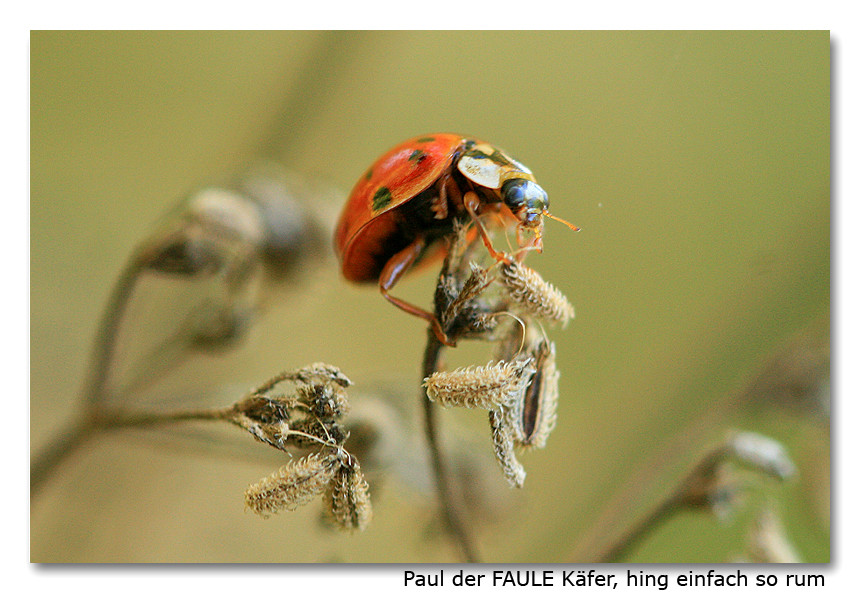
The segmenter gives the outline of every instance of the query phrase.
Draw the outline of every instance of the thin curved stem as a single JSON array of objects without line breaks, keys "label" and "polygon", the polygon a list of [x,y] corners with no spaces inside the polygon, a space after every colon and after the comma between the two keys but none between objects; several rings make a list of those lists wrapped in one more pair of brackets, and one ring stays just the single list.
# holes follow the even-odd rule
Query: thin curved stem
[{"label": "thin curved stem", "polygon": [[37,494],[57,467],[92,439],[98,431],[98,427],[89,417],[75,422],[58,435],[54,437],[53,441],[37,455],[31,465],[30,476],[30,493],[31,499]]},{"label": "thin curved stem", "polygon": [[194,420],[201,420],[214,421],[221,420],[232,421],[235,414],[231,406],[227,408],[200,409],[159,412],[145,412],[130,414],[116,414],[106,413],[98,419],[99,428],[103,430],[109,430],[136,427],[147,427]]},{"label": "thin curved stem", "polygon": [[[426,392],[422,388],[422,396],[426,436],[431,454],[431,458],[439,501],[446,528],[456,540],[466,561],[471,563],[479,562],[471,535],[458,510],[454,499],[453,486],[447,464],[442,453],[438,438],[438,430],[435,405],[427,396]],[[428,330],[428,337],[424,355],[423,372],[424,378],[437,371],[440,363],[440,355],[443,345],[436,337],[432,330]]]},{"label": "thin curved stem", "polygon": [[103,427],[97,418],[95,411],[104,397],[110,369],[114,356],[119,326],[137,282],[142,267],[140,257],[134,257],[123,269],[113,289],[100,321],[93,346],[90,366],[82,386],[81,397],[84,406],[81,418],[69,426],[38,454],[31,465],[31,499],[35,496],[59,465],[69,458],[95,435]]},{"label": "thin curved stem", "polygon": [[140,257],[133,257],[121,273],[114,287],[100,323],[96,336],[93,348],[91,365],[85,380],[82,392],[84,400],[90,406],[103,399],[109,373],[114,357],[119,326],[140,274],[141,268]]},{"label": "thin curved stem", "polygon": [[37,494],[57,467],[101,432],[125,428],[153,426],[193,420],[221,420],[232,421],[233,412],[232,408],[186,410],[163,412],[124,414],[104,411],[93,408],[92,413],[70,426],[53,440],[50,445],[43,449],[31,465],[30,483],[31,487],[31,499]]}]

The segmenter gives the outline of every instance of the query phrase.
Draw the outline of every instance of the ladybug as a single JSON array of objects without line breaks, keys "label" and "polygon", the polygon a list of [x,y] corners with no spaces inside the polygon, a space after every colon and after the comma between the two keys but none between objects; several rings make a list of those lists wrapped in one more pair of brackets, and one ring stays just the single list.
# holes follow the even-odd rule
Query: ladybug
[{"label": "ladybug", "polygon": [[[488,143],[456,134],[441,133],[415,137],[395,146],[383,155],[363,174],[354,187],[339,220],[334,238],[343,276],[350,281],[360,283],[376,282],[384,298],[404,311],[429,321],[437,337],[443,344],[452,345],[434,314],[391,295],[390,290],[418,261],[425,261],[445,247],[444,239],[452,234],[455,220],[472,220],[491,256],[498,261],[511,261],[509,255],[495,250],[481,218],[488,213],[501,214],[506,226],[516,226],[517,243],[521,248],[542,250],[543,215],[558,220],[574,230],[578,228],[549,214],[547,194],[536,182],[531,171],[502,150]],[[523,231],[532,231],[535,237],[529,246],[523,238]]]}]

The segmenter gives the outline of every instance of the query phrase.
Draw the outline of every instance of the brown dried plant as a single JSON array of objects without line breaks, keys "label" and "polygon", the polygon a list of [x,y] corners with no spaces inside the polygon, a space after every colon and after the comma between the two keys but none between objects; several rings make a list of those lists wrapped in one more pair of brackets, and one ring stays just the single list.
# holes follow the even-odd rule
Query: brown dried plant
[{"label": "brown dried plant", "polygon": [[[349,435],[342,422],[349,409],[345,389],[352,383],[338,368],[320,362],[306,367],[277,375],[256,389],[246,398],[234,405],[226,415],[227,420],[243,428],[260,441],[285,452],[295,449],[322,449],[291,461],[269,476],[250,486],[245,493],[245,506],[264,517],[282,510],[293,510],[324,493],[324,507],[334,523],[345,529],[365,529],[370,521],[371,509],[368,487],[357,459],[342,446]],[[295,385],[291,393],[272,393],[286,381]]]},{"label": "brown dried plant", "polygon": [[[135,413],[122,402],[159,375],[179,366],[184,355],[197,350],[219,351],[235,346],[255,320],[263,297],[261,288],[296,279],[306,257],[319,255],[323,225],[301,205],[301,199],[321,193],[274,164],[264,163],[250,169],[233,187],[208,187],[193,193],[168,215],[151,234],[138,244],[120,275],[106,308],[93,349],[93,363],[83,385],[81,418],[37,456],[31,468],[31,496],[35,495],[55,469],[77,449],[104,431],[127,427],[152,427],[191,421],[226,421],[251,433],[257,440],[294,457],[280,469],[247,489],[246,506],[263,515],[296,507],[326,492],[325,508],[334,521],[346,529],[365,529],[371,516],[368,488],[357,459],[343,447],[350,433],[344,421],[350,408],[345,389],[352,383],[338,368],[321,362],[276,375],[230,407]],[[182,279],[190,285],[212,284],[221,298],[207,300],[173,331],[173,335],[144,356],[137,376],[124,383],[117,377],[117,342],[121,327],[126,320],[127,306],[143,277]]]},{"label": "brown dried plant", "polygon": [[451,337],[489,341],[497,343],[495,360],[479,365],[448,371],[434,369],[425,377],[423,385],[428,399],[445,407],[483,408],[488,410],[494,452],[505,477],[512,486],[523,487],[526,472],[515,456],[517,449],[543,448],[555,426],[560,374],[555,364],[556,346],[544,336],[541,322],[559,322],[564,325],[574,316],[573,307],[561,291],[549,284],[534,270],[525,265],[517,256],[510,256],[497,267],[485,268],[476,261],[474,250],[467,241],[465,228],[457,228],[437,286],[436,306],[443,328]]}]

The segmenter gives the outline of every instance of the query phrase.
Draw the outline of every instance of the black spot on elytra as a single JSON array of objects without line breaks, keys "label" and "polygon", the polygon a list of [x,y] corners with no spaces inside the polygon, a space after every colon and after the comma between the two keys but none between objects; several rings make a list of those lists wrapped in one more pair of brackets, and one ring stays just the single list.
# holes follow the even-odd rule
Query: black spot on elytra
[{"label": "black spot on elytra", "polygon": [[392,197],[390,190],[386,187],[380,187],[375,193],[372,199],[372,209],[375,211],[381,210],[390,204]]},{"label": "black spot on elytra", "polygon": [[415,149],[408,158],[409,161],[413,161],[416,165],[422,161],[427,157],[427,153],[419,149]]}]

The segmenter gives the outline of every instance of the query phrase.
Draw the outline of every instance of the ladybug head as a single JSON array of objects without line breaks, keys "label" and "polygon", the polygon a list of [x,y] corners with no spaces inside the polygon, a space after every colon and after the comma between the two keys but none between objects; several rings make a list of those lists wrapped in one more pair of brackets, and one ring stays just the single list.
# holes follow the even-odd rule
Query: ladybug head
[{"label": "ladybug head", "polygon": [[540,252],[542,245],[543,215],[561,222],[577,232],[579,228],[567,222],[552,215],[548,212],[549,202],[548,195],[538,184],[531,180],[522,178],[508,179],[502,186],[501,192],[504,203],[519,220],[520,228],[532,229],[536,235],[534,245]]},{"label": "ladybug head", "polygon": [[506,181],[502,186],[501,191],[504,202],[515,216],[519,219],[521,226],[534,229],[542,226],[542,216],[546,214],[549,204],[547,193],[535,182],[527,179],[516,178]]}]

